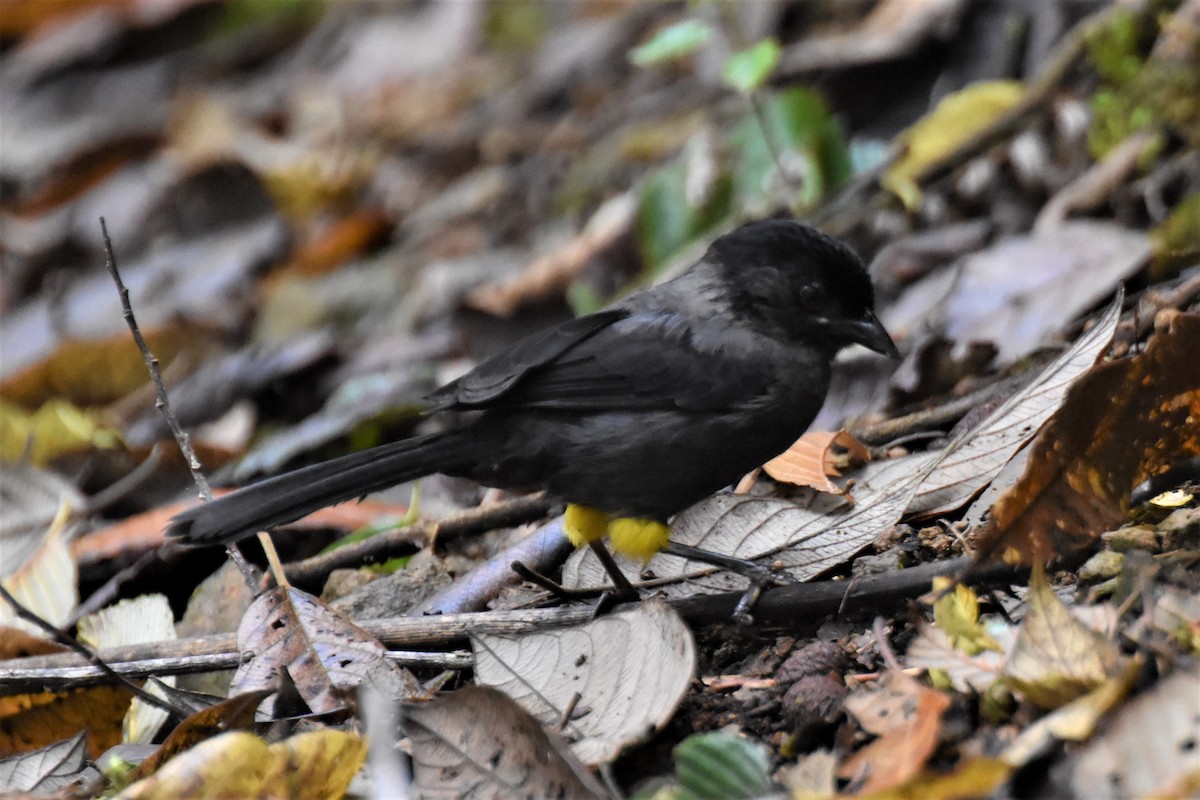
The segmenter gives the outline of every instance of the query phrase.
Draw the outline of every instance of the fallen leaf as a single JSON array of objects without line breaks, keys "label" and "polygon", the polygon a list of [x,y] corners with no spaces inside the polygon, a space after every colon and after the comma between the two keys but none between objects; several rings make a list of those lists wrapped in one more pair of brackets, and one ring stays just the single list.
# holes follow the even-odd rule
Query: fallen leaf
[{"label": "fallen leaf", "polygon": [[950,698],[946,694],[928,688],[901,672],[888,672],[880,682],[879,688],[874,691],[853,693],[845,699],[845,707],[864,730],[880,737],[855,753],[840,766],[838,773],[843,778],[857,779],[865,776],[865,780],[858,788],[858,794],[868,794],[902,784],[920,772],[937,747],[941,726],[941,717],[950,704]]},{"label": "fallen leaf", "polygon": [[943,98],[933,110],[896,137],[896,143],[904,148],[904,154],[884,174],[880,185],[896,194],[910,211],[918,208],[922,193],[914,179],[927,168],[988,127],[996,119],[1019,102],[1025,93],[1025,87],[1018,81],[990,81],[975,83]]},{"label": "fallen leaf", "polygon": [[1004,749],[1001,759],[1015,767],[1021,767],[1046,754],[1059,741],[1084,741],[1091,737],[1102,719],[1125,698],[1133,687],[1143,666],[1139,658],[1129,660],[1122,671],[1086,694],[1069,702],[1022,730],[1015,740]]},{"label": "fallen leaf", "polygon": [[273,745],[248,732],[229,732],[202,742],[169,761],[156,773],[133,784],[116,796],[124,800],[172,800],[179,798],[287,797],[296,800],[323,800],[343,797],[351,780],[365,759],[367,748],[365,740],[359,734],[329,729],[295,735]]},{"label": "fallen leaf", "polygon": [[894,338],[916,337],[931,329],[954,344],[949,356],[961,362],[973,346],[986,345],[996,348],[995,363],[1002,367],[1014,363],[1045,343],[1068,323],[1109,297],[1120,283],[1141,271],[1152,253],[1148,235],[1105,221],[1070,220],[1048,231],[1007,237],[960,260],[952,269],[941,269],[906,289],[897,303],[881,311],[881,319]]},{"label": "fallen leaf", "polygon": [[593,215],[581,233],[562,246],[534,261],[514,277],[502,283],[487,284],[472,290],[466,297],[466,305],[496,316],[509,317],[523,304],[562,294],[595,255],[631,231],[636,211],[635,198],[630,194],[622,194],[608,201]]},{"label": "fallen leaf", "polygon": [[133,695],[125,686],[98,686],[53,693],[22,694],[0,697],[0,755],[33,751],[85,730],[89,758],[94,759],[122,741],[122,721]]},{"label": "fallen leaf", "polygon": [[271,694],[271,690],[260,690],[253,692],[237,694],[193,713],[174,728],[155,752],[140,763],[128,777],[131,783],[153,774],[167,761],[208,739],[224,733],[249,727],[255,722],[256,711],[261,702]]},{"label": "fallen leaf", "polygon": [[947,449],[953,451],[946,455],[920,487],[915,498],[906,511],[908,515],[933,516],[957,509],[993,480],[1010,460],[1061,406],[1072,383],[1093,366],[1111,342],[1119,320],[1124,292],[1119,290],[1117,297],[1089,330],[1076,341],[1072,347],[1049,364],[1030,382]]},{"label": "fallen leaf", "polygon": [[411,744],[413,788],[421,797],[472,800],[507,800],[511,798],[600,798],[608,796],[560,738],[544,729],[531,715],[505,694],[493,688],[469,686],[408,708],[402,726]]},{"label": "fallen leaf", "polygon": [[[15,599],[46,622],[55,626],[64,626],[78,602],[78,571],[67,546],[65,533],[69,508],[62,506],[37,548],[28,559],[10,572],[11,566],[4,564],[3,585]],[[46,635],[41,628],[17,616],[13,608],[6,602],[0,602],[0,626],[15,627],[37,635]]]},{"label": "fallen leaf", "polygon": [[29,412],[11,403],[0,400],[0,462],[14,463],[20,461],[28,449],[27,461],[36,466],[43,466],[58,457],[66,454],[91,451],[96,448],[111,448],[120,445],[119,433],[103,423],[101,414],[82,409],[65,400],[51,399],[42,404],[36,411]]},{"label": "fallen leaf", "polygon": [[244,616],[238,630],[238,649],[244,656],[231,685],[231,694],[277,687],[279,671],[285,670],[294,682],[300,695],[312,711],[319,713],[344,708],[348,694],[365,681],[376,681],[391,697],[416,697],[422,694],[415,677],[389,660],[382,644],[311,595],[290,587],[278,587],[259,596]]},{"label": "fallen leaf", "polygon": [[[79,640],[97,650],[110,647],[171,640],[176,638],[173,613],[166,595],[152,594],[122,600],[79,619],[77,636]],[[151,743],[170,716],[165,709],[148,704],[140,698],[134,698],[126,714],[123,726],[123,742]],[[175,675],[166,675],[159,679],[166,686],[175,687]],[[147,690],[162,698],[163,692],[153,683]]]},{"label": "fallen leaf", "polygon": [[811,431],[806,433],[786,451],[763,465],[763,470],[775,480],[813,488],[819,491],[842,495],[846,491],[828,478],[840,476],[844,467],[836,462],[848,460],[838,457],[836,447],[847,451],[848,459],[861,464],[870,460],[870,454],[866,447],[845,430],[835,432]]},{"label": "fallen leaf", "polygon": [[1013,773],[1012,767],[997,759],[976,757],[968,760],[946,775],[923,771],[905,783],[875,792],[857,795],[862,800],[975,800],[979,798],[995,796],[1002,785]]},{"label": "fallen leaf", "polygon": [[486,635],[473,638],[477,682],[500,689],[548,727],[558,724],[569,706],[575,711],[563,730],[577,756],[588,765],[612,761],[624,747],[642,740],[668,722],[691,682],[695,671],[695,646],[689,629],[673,610],[659,600],[648,600],[627,611],[607,615],[583,625],[517,636]]},{"label": "fallen leaf", "polygon": [[1075,617],[1053,591],[1042,569],[1035,565],[1027,594],[1028,612],[1019,627],[1016,641],[1004,669],[1004,676],[1009,684],[1041,708],[1054,709],[1102,685],[1122,668],[1122,660],[1116,645]]},{"label": "fallen leaf", "polygon": [[1098,365],[1071,386],[1064,404],[1040,431],[1021,479],[993,505],[990,520],[974,538],[978,564],[1000,557],[1007,563],[1032,564],[1077,553],[1120,522],[1128,503],[1129,493],[1137,484],[1181,459],[1200,453],[1200,360],[1195,357],[1195,343],[1200,340],[1200,314],[1178,314],[1152,337],[1145,352],[1133,357]]},{"label": "fallen leaf", "polygon": [[42,795],[48,795],[56,790],[64,789],[78,779],[87,766],[86,737],[82,732],[40,749],[0,760],[0,788],[5,794],[24,792]]}]

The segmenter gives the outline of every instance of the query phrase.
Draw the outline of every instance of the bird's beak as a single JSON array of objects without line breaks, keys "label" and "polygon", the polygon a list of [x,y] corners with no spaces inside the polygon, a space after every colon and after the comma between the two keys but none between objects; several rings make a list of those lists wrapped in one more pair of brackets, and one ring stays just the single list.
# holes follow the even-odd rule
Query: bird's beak
[{"label": "bird's beak", "polygon": [[882,324],[869,309],[861,319],[850,321],[838,322],[838,331],[847,342],[858,343],[875,352],[891,358],[898,358],[900,354],[895,344]]}]

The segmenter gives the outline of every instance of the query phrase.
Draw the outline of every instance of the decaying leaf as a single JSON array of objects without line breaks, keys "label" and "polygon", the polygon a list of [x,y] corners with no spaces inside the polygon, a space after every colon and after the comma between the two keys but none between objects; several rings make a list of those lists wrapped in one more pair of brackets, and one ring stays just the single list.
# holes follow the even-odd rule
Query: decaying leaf
[{"label": "decaying leaf", "polygon": [[932,164],[985,128],[1020,100],[1025,90],[1021,83],[1014,81],[993,81],[974,84],[941,100],[936,108],[897,137],[897,142],[905,148],[904,156],[888,169],[881,182],[883,186],[896,194],[909,209],[916,208],[920,204],[921,192],[914,179]]},{"label": "decaying leaf", "polygon": [[842,495],[846,490],[829,480],[842,474],[838,461],[837,448],[847,451],[848,459],[859,464],[870,461],[870,454],[866,447],[845,430],[835,431],[811,431],[806,433],[785,452],[763,465],[763,470],[775,480],[813,488],[819,491]]},{"label": "decaying leaf", "polygon": [[1092,736],[1102,719],[1128,695],[1142,667],[1140,659],[1130,659],[1121,671],[1089,692],[1065,704],[1028,727],[1005,749],[1001,756],[1004,761],[1016,767],[1022,766],[1045,754],[1050,747],[1061,741],[1083,741]]},{"label": "decaying leaf", "polygon": [[55,693],[38,693],[0,697],[0,753],[30,752],[74,735],[82,730],[86,731],[88,757],[94,759],[108,749],[120,743],[122,736],[122,721],[133,695],[125,686],[98,686]]},{"label": "decaying leaf", "polygon": [[415,697],[421,694],[416,678],[389,660],[382,644],[310,595],[290,587],[278,587],[259,597],[244,616],[238,631],[238,651],[248,655],[239,668],[232,682],[231,693],[240,693],[276,686],[279,672],[285,669],[295,683],[300,695],[312,711],[318,713],[344,707],[346,694],[368,680],[378,683],[393,697]]},{"label": "decaying leaf", "polygon": [[1200,314],[1178,314],[1152,337],[1144,354],[1096,366],[1069,389],[1065,403],[1042,430],[1034,444],[1024,475],[993,507],[990,522],[979,535],[975,544],[980,563],[998,557],[1009,563],[1033,564],[1076,553],[1120,522],[1131,490],[1141,481],[1182,458],[1200,453],[1200,358],[1196,358],[1196,342],[1200,340]]},{"label": "decaying leaf", "polygon": [[0,463],[14,463],[22,459],[28,447],[28,461],[35,465],[43,465],[64,454],[99,448],[115,447],[120,441],[118,433],[102,423],[100,414],[82,409],[65,400],[53,399],[45,402],[35,411],[29,412],[13,404],[0,400]]},{"label": "decaying leaf", "polygon": [[488,687],[467,687],[409,707],[403,726],[412,745],[413,787],[420,796],[433,799],[498,800],[553,797],[598,798],[608,796],[565,744],[504,693]]},{"label": "decaying leaf", "polygon": [[48,537],[48,531],[64,507],[73,510],[84,509],[87,500],[73,484],[53,472],[21,464],[11,464],[0,467],[0,578],[13,574],[30,560],[34,553]]},{"label": "decaying leaf", "polygon": [[669,720],[691,682],[695,669],[695,646],[689,629],[672,609],[660,601],[648,600],[630,610],[603,616],[584,625],[517,636],[482,635],[474,638],[477,682],[502,690],[548,727],[558,725],[568,707],[575,709],[564,730],[573,750],[584,763],[595,764],[612,760],[624,747],[642,740]]},{"label": "decaying leaf", "polygon": [[881,311],[881,318],[893,336],[915,335],[932,327],[954,344],[950,356],[960,362],[974,345],[984,343],[996,349],[995,362],[1000,366],[1010,365],[1044,344],[1066,324],[1110,296],[1119,284],[1143,269],[1152,249],[1147,234],[1108,222],[1087,220],[1070,220],[1048,231],[1007,237],[989,247],[966,256],[952,269],[939,270],[908,289],[897,303]]},{"label": "decaying leaf", "polygon": [[942,714],[951,705],[949,696],[925,686],[901,672],[887,672],[876,691],[853,693],[845,701],[846,708],[864,730],[879,737],[845,761],[838,770],[841,777],[861,780],[860,793],[869,793],[902,784],[920,772],[938,745]]},{"label": "decaying leaf", "polygon": [[176,726],[157,750],[139,764],[129,777],[131,783],[152,774],[168,760],[205,740],[223,733],[248,727],[254,723],[256,711],[261,702],[271,694],[273,690],[260,690],[236,695],[223,701],[197,711]]},{"label": "decaying leaf", "polygon": [[484,285],[471,291],[466,298],[467,305],[497,316],[509,317],[524,303],[543,299],[563,292],[595,255],[631,230],[636,212],[635,198],[630,194],[623,194],[608,201],[594,214],[582,232],[561,247],[537,259],[513,278],[503,283]]}]

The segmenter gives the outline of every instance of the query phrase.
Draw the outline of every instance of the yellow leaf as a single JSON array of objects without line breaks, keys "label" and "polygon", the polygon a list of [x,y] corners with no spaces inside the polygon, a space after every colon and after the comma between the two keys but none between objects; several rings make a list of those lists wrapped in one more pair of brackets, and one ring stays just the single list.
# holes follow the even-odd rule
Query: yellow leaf
[{"label": "yellow leaf", "polygon": [[120,445],[119,434],[103,424],[98,414],[79,408],[64,400],[49,400],[33,413],[0,399],[0,463],[14,463],[20,460],[29,446],[29,462],[40,467],[62,454],[98,448],[111,448]]},{"label": "yellow leaf", "polygon": [[1115,645],[1077,619],[1055,594],[1040,567],[1036,565],[1031,576],[1027,599],[1029,610],[1018,631],[1017,639],[1004,670],[1006,681],[1038,706],[1047,709],[1055,709],[1102,685],[1120,671],[1120,655]]},{"label": "yellow leaf", "polygon": [[973,84],[942,99],[935,109],[900,134],[896,141],[905,148],[904,153],[884,174],[880,184],[897,195],[908,209],[914,210],[921,201],[921,192],[915,180],[926,168],[935,163],[983,130],[1020,101],[1025,91],[1024,85],[1017,81],[990,81]]}]

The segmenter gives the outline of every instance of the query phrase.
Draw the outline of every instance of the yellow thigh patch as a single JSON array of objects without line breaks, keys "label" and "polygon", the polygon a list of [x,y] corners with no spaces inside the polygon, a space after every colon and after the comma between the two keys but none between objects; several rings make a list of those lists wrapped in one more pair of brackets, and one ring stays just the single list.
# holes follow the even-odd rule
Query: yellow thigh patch
[{"label": "yellow thigh patch", "polygon": [[610,515],[594,508],[573,504],[568,504],[564,516],[564,530],[569,541],[577,548],[602,539],[607,533]]},{"label": "yellow thigh patch", "polygon": [[611,521],[608,526],[608,534],[614,550],[625,557],[645,563],[668,544],[670,529],[666,524],[650,519],[628,518],[619,518]]}]

